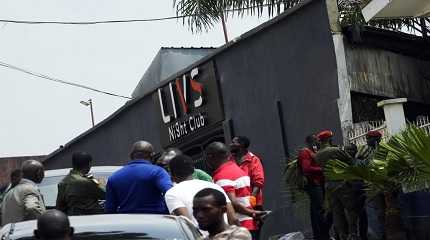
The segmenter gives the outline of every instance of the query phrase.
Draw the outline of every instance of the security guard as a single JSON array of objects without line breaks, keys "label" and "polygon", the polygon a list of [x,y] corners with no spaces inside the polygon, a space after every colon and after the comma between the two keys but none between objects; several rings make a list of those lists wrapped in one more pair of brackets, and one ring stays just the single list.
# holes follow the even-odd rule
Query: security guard
[{"label": "security guard", "polygon": [[98,202],[105,199],[105,190],[94,177],[88,174],[90,170],[92,158],[88,153],[82,152],[73,153],[72,160],[73,169],[70,172],[58,185],[58,192],[56,204],[56,208],[62,211],[68,215],[86,215],[103,213],[103,209]]},{"label": "security guard", "polygon": [[[339,236],[339,240],[355,240],[359,239],[358,228],[358,221],[361,209],[359,205],[359,202],[354,199],[354,192],[352,187],[348,182],[340,181],[334,181],[327,179],[325,184],[328,195],[328,201],[331,212],[332,210],[334,228]],[[348,164],[353,164],[353,159],[347,153],[332,143],[333,133],[332,131],[327,130],[318,134],[317,137],[320,143],[321,149],[316,153],[315,158],[316,162],[320,163],[323,169],[328,162],[336,159]]]}]

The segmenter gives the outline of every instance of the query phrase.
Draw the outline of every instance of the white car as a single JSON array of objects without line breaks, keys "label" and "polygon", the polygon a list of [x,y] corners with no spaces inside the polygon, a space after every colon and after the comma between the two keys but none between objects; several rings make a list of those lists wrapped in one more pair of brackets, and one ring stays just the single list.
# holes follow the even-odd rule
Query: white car
[{"label": "white car", "polygon": [[[67,175],[68,175],[71,169],[68,168],[64,169],[49,170],[45,171],[45,176],[43,180],[39,185],[40,190],[44,198],[45,204],[48,209],[55,208],[58,191],[58,183]],[[122,168],[121,166],[93,166],[90,172],[101,184],[105,186],[107,182],[109,176],[110,176],[116,171]]]},{"label": "white car", "polygon": [[[73,216],[69,217],[71,225],[75,230],[73,239],[78,240],[146,240],[150,239],[155,240],[202,240],[203,237],[197,228],[189,221],[183,217],[164,215],[138,214],[117,214],[113,215],[99,215]],[[17,223],[7,224],[0,231],[0,240],[34,240],[33,233],[37,226],[36,220],[31,220]]]}]

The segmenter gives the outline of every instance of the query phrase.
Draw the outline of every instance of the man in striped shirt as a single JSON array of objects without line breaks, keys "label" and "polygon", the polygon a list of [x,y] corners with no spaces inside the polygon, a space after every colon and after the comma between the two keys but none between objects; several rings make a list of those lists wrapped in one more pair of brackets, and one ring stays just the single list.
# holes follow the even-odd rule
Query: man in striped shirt
[{"label": "man in striped shirt", "polygon": [[251,192],[249,176],[234,162],[228,160],[229,152],[227,146],[220,142],[214,142],[207,146],[205,150],[207,164],[213,171],[213,178],[215,183],[222,187],[231,201],[241,225],[250,231],[254,240],[258,227],[255,220],[263,218],[266,214],[266,212],[252,209],[250,201]]}]

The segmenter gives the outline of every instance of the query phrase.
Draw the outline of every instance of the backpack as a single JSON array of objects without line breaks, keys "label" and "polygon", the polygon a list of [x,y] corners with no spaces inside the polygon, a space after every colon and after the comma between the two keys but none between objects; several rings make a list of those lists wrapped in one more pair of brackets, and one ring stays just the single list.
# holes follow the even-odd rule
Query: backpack
[{"label": "backpack", "polygon": [[295,188],[300,191],[304,191],[306,186],[307,186],[309,181],[308,179],[303,173],[301,165],[297,157],[293,157],[295,158],[290,159],[289,163],[288,163],[284,172],[286,176],[286,180],[287,184]]}]

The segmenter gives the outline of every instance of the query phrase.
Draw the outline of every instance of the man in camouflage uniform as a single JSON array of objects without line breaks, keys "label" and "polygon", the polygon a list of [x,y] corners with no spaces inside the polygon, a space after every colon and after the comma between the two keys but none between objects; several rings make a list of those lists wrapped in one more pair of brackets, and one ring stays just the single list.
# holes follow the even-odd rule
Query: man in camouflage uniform
[{"label": "man in camouflage uniform", "polygon": [[[326,186],[330,210],[332,211],[333,217],[333,222],[335,230],[339,236],[339,240],[354,240],[358,239],[358,222],[360,211],[359,202],[354,199],[355,194],[354,193],[351,185],[344,181],[333,181],[326,178]],[[332,140],[334,134],[330,131],[324,131],[316,135],[320,143],[320,149],[315,156],[315,161],[325,168],[328,162],[334,160],[339,160],[348,164],[353,164],[353,159],[347,153],[338,147],[333,145]]]},{"label": "man in camouflage uniform", "polygon": [[378,131],[370,131],[366,134],[366,138],[367,144],[365,145],[360,146],[356,155],[356,159],[358,160],[358,164],[367,165],[368,165],[370,161],[372,161],[374,155],[377,150],[377,149],[382,137],[382,134]]},{"label": "man in camouflage uniform", "polygon": [[[368,202],[366,207],[362,213],[360,217],[360,229],[367,231],[368,223],[370,221],[370,228],[375,235],[376,239],[383,239],[385,232],[385,201],[384,196],[382,193],[375,196],[372,200]],[[357,153],[355,157],[358,165],[363,165],[365,166],[371,163],[377,150],[382,138],[382,134],[378,131],[369,131],[366,135],[367,144],[359,147]],[[367,236],[362,238],[363,240],[367,240]]]},{"label": "man in camouflage uniform", "polygon": [[70,172],[58,185],[58,193],[56,205],[57,209],[62,211],[68,215],[86,215],[103,213],[103,209],[98,202],[105,199],[105,190],[94,177],[88,174],[90,170],[92,158],[88,153],[82,152],[73,153],[72,160],[73,169]]}]

